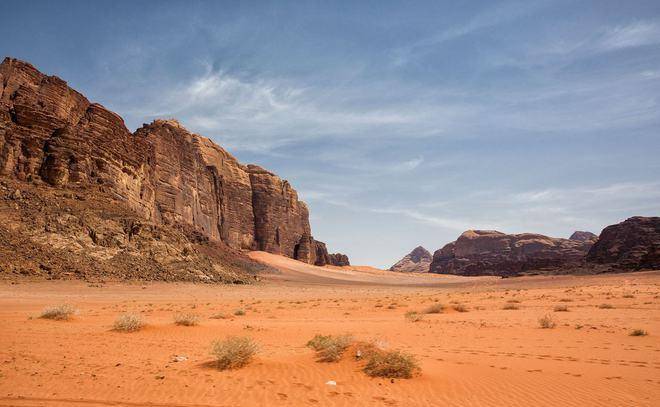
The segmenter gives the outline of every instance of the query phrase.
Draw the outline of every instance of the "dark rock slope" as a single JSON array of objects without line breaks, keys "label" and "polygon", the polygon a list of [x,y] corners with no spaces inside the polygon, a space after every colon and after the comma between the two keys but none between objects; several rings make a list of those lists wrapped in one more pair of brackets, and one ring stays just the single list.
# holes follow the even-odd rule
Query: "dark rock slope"
[{"label": "dark rock slope", "polygon": [[126,127],[121,117],[98,104],[92,103],[57,77],[44,75],[28,63],[6,57],[0,65],[0,176],[23,182],[41,182],[60,189],[74,188],[93,189],[112,197],[145,221],[165,225],[181,225],[210,240],[219,242],[232,249],[262,250],[295,258],[310,263],[332,263],[336,257],[330,256],[324,246],[312,238],[307,208],[287,181],[256,165],[242,165],[230,154],[207,138],[189,132],[174,120],[157,120],[131,133]]},{"label": "dark rock slope", "polygon": [[607,265],[612,268],[633,270],[644,269],[660,269],[660,217],[643,217],[637,216],[628,219],[618,224],[608,226],[601,233],[597,241],[587,255],[587,263],[601,265]]},{"label": "dark rock slope", "polygon": [[422,246],[418,246],[396,263],[389,269],[390,271],[405,272],[428,272],[432,259],[431,253]]}]

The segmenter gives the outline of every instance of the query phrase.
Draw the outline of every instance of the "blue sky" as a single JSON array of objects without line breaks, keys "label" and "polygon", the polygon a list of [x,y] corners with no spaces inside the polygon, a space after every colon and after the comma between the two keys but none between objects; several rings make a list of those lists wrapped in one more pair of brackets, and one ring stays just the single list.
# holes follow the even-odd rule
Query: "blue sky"
[{"label": "blue sky", "polygon": [[211,138],[245,162],[256,162],[290,180],[310,209],[314,236],[327,242],[331,250],[348,253],[353,263],[387,267],[420,243],[432,252],[468,229],[495,229],[512,233],[531,231],[566,238],[573,230],[599,231],[632,215],[660,215],[660,1],[521,1],[223,2],[75,1],[59,2],[3,1],[0,5],[0,54],[28,60],[44,72],[61,76],[73,87],[123,116],[131,130],[156,118],[178,118],[188,129]]}]

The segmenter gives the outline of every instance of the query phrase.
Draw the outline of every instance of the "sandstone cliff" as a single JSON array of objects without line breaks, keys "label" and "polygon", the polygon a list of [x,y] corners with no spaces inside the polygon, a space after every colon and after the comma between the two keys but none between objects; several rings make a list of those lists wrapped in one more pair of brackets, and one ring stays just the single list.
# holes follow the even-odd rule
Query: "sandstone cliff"
[{"label": "sandstone cliff", "polygon": [[24,182],[43,182],[60,189],[75,188],[94,189],[115,199],[142,219],[154,224],[181,225],[213,241],[220,242],[232,249],[263,250],[295,258],[310,263],[333,263],[324,246],[312,238],[308,217],[308,209],[288,182],[261,167],[241,164],[230,154],[206,138],[189,132],[174,120],[157,120],[139,129],[133,134],[127,129],[121,117],[98,104],[90,102],[59,78],[42,74],[30,64],[6,57],[0,65],[0,176]]},{"label": "sandstone cliff", "polygon": [[637,216],[628,219],[618,224],[608,226],[601,233],[597,241],[586,256],[588,264],[605,265],[617,269],[635,270],[640,269],[660,269],[660,217],[643,217]]},{"label": "sandstone cliff", "polygon": [[390,271],[405,272],[428,272],[432,259],[431,253],[422,246],[418,246],[396,263],[389,269]]},{"label": "sandstone cliff", "polygon": [[591,232],[585,231],[575,231],[568,239],[583,242],[590,242],[591,244],[595,243],[598,239],[597,235]]},{"label": "sandstone cliff", "polygon": [[451,242],[435,252],[430,267],[430,272],[446,274],[469,275],[485,275],[512,276],[532,272],[550,273],[578,266],[582,263],[592,243],[559,238],[553,238],[538,234],[527,233],[519,234],[505,234],[497,231],[477,230],[470,230],[463,233],[455,242]]}]

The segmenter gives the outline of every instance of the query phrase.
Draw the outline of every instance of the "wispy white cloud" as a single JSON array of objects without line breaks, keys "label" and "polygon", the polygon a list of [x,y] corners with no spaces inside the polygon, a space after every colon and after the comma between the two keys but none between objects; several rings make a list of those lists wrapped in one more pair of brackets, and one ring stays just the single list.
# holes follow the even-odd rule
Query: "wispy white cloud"
[{"label": "wispy white cloud", "polygon": [[656,21],[636,21],[629,24],[616,26],[605,31],[598,42],[598,46],[603,50],[612,50],[650,45],[660,44],[660,22]]}]

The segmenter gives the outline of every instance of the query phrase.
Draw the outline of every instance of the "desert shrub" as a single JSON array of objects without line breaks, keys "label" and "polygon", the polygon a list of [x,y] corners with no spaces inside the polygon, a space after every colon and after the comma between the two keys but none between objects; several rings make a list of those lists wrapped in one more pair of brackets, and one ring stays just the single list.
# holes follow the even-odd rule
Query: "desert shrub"
[{"label": "desert shrub", "polygon": [[228,316],[221,312],[219,312],[210,316],[211,319],[226,319],[227,317]]},{"label": "desert shrub", "polygon": [[443,312],[444,311],[444,307],[442,304],[436,303],[424,309],[423,313],[426,314],[438,314]]},{"label": "desert shrub", "polygon": [[514,303],[508,303],[504,305],[502,309],[505,310],[517,310],[520,308]]},{"label": "desert shrub", "polygon": [[603,309],[612,309],[615,307],[611,304],[607,303],[603,303],[598,306],[598,308]]},{"label": "desert shrub", "polygon": [[56,306],[50,307],[43,310],[39,317],[44,319],[61,320],[68,320],[76,313],[76,309],[72,306],[67,304],[62,304]]},{"label": "desert shrub", "polygon": [[134,332],[139,330],[145,325],[142,319],[139,315],[133,314],[123,314],[118,317],[115,321],[113,327],[114,331],[129,332]]},{"label": "desert shrub", "polygon": [[453,309],[458,312],[467,312],[469,311],[465,305],[458,303],[454,305],[453,304]]},{"label": "desert shrub", "polygon": [[506,302],[508,303],[517,304],[521,302],[520,300],[515,299],[511,299]]},{"label": "desert shrub", "polygon": [[410,322],[417,322],[422,320],[423,318],[423,316],[416,311],[409,311],[405,313],[405,318]]},{"label": "desert shrub", "polygon": [[174,316],[174,321],[176,325],[185,326],[194,326],[199,324],[200,317],[196,314],[192,313],[181,313]]},{"label": "desert shrub", "polygon": [[549,329],[553,328],[557,325],[556,324],[550,315],[546,315],[538,319],[540,327],[544,329]]},{"label": "desert shrub", "polygon": [[629,335],[632,336],[644,336],[648,335],[648,332],[642,329],[633,329],[635,330],[631,331]]},{"label": "desert shrub", "polygon": [[211,352],[216,360],[218,369],[222,370],[238,368],[242,367],[248,364],[258,349],[257,345],[250,337],[242,337],[230,336],[224,340],[213,342]]},{"label": "desert shrub", "polygon": [[244,309],[237,309],[232,313],[236,316],[242,316],[246,314],[244,313],[246,313]]},{"label": "desert shrub", "polygon": [[384,351],[379,350],[370,352],[366,356],[367,362],[363,370],[368,375],[372,377],[397,378],[410,378],[420,370],[417,362],[414,356],[408,354],[400,351]]},{"label": "desert shrub", "polygon": [[563,298],[558,300],[561,302],[573,302],[573,300],[569,298]]},{"label": "desert shrub", "polygon": [[336,362],[340,360],[342,356],[351,344],[353,341],[353,337],[347,334],[338,336],[326,335],[317,335],[309,341],[308,340],[307,346],[315,350],[318,357],[318,361],[325,362]]},{"label": "desert shrub", "polygon": [[621,297],[624,298],[634,298],[636,297],[632,294],[625,294]]},{"label": "desert shrub", "polygon": [[558,305],[554,307],[554,312],[567,312],[569,311],[567,306],[565,305]]}]

